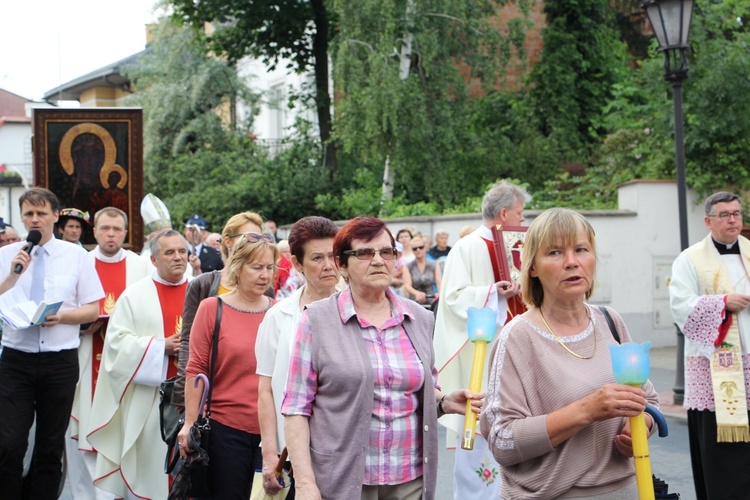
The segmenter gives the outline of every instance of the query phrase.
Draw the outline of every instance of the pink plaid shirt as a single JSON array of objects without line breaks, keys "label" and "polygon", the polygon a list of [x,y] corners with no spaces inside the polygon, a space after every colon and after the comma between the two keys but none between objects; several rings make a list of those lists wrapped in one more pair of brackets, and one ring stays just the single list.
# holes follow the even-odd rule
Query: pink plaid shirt
[{"label": "pink plaid shirt", "polygon": [[[417,393],[424,383],[424,369],[403,327],[404,316],[414,317],[407,307],[388,289],[386,294],[391,304],[392,316],[379,328],[358,317],[355,311],[350,291],[346,289],[339,294],[338,307],[342,323],[347,323],[353,316],[358,321],[373,369],[374,379],[374,400],[369,439],[365,463],[364,483],[368,485],[401,484],[422,476],[422,434],[417,413],[419,402]],[[295,339],[282,409],[283,415],[299,415],[310,416],[317,389],[317,375],[313,369],[311,356],[313,328],[305,312],[300,322]],[[439,390],[437,383],[437,370],[431,366],[435,387]]]}]

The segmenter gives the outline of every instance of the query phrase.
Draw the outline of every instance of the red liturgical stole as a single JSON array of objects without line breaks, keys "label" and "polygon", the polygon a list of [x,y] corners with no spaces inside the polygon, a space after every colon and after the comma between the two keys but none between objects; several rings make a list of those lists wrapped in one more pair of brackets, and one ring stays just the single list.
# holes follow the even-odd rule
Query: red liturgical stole
[{"label": "red liturgical stole", "polygon": [[[179,334],[182,328],[182,318],[185,296],[188,283],[187,281],[182,284],[177,286],[170,286],[155,282],[163,317],[164,338],[167,338],[176,333]],[[170,360],[167,373],[167,378],[177,375],[178,356],[173,356]]]},{"label": "red liturgical stole", "polygon": [[[507,317],[506,324],[517,315],[526,312],[526,308],[521,298],[520,294],[519,294],[507,300],[508,315]],[[494,278],[496,283],[500,280],[500,274],[498,257],[495,250],[494,241],[482,238],[485,243],[486,243],[492,266]],[[519,263],[519,269],[520,267],[520,261]]]},{"label": "red liturgical stole", "polygon": [[[95,267],[105,293],[105,295],[99,302],[99,316],[110,316],[117,300],[126,287],[126,260],[124,259],[115,263],[110,263],[95,259]],[[102,323],[99,329],[92,334],[92,399],[95,392],[98,375],[103,352],[104,340],[108,322],[108,318],[102,318]]]}]

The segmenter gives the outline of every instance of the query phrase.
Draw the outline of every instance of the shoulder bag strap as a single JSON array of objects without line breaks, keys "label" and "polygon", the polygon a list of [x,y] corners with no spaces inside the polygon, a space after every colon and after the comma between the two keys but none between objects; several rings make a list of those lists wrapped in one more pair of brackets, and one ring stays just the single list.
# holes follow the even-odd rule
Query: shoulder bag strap
[{"label": "shoulder bag strap", "polygon": [[214,387],[214,378],[216,361],[218,353],[219,333],[223,306],[223,302],[221,298],[217,296],[217,307],[212,344],[212,351],[210,363],[209,378],[209,390],[206,405],[205,414],[206,418],[210,418],[210,409],[212,396],[212,392]]},{"label": "shoulder bag strap", "polygon": [[618,344],[621,344],[621,340],[620,338],[613,320],[607,309],[603,306],[598,306],[599,309],[603,314],[606,320],[610,330],[614,338]]}]

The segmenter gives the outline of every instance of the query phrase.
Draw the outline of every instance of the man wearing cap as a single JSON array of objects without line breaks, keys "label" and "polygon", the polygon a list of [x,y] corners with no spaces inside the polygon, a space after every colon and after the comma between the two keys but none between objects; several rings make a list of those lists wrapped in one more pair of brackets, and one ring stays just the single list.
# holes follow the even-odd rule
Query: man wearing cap
[{"label": "man wearing cap", "polygon": [[90,214],[75,208],[65,208],[60,211],[58,222],[58,226],[62,240],[82,246],[80,240],[82,233],[84,224],[88,227],[90,223]]},{"label": "man wearing cap", "polygon": [[188,280],[184,275],[187,264],[187,244],[181,233],[170,229],[159,233],[150,242],[152,263],[156,266],[153,274],[127,287],[117,302],[108,324],[92,408],[88,441],[97,451],[94,485],[123,498],[166,499],[167,495],[168,476],[162,470],[167,448],[161,439],[159,424],[159,385],[164,379],[177,374],[177,355],[179,351],[183,309]]},{"label": "man wearing cap", "polygon": [[200,271],[204,273],[223,269],[223,264],[220,251],[208,246],[203,243],[203,234],[206,230],[207,226],[206,220],[197,214],[195,214],[185,220],[185,225],[184,234],[190,246],[190,250],[191,256],[196,256],[200,261]]},{"label": "man wearing cap", "polygon": [[105,495],[93,485],[96,462],[96,452],[85,437],[92,430],[90,424],[92,403],[101,361],[107,325],[117,300],[127,287],[151,274],[151,266],[137,254],[122,247],[127,236],[128,218],[126,213],[116,207],[104,207],[95,214],[93,230],[97,245],[89,254],[104,289],[105,295],[99,302],[99,320],[86,329],[82,331],[79,353],[80,379],[77,387],[72,411],[70,428],[73,442],[69,442],[66,452],[69,481],[73,498],[112,498],[111,494]]},{"label": "man wearing cap", "polygon": [[6,246],[6,245],[20,241],[17,233],[13,227],[9,224],[5,223],[2,217],[0,217],[0,247]]},{"label": "man wearing cap", "polygon": [[[5,325],[2,341],[3,349],[0,359],[0,411],[4,423],[0,427],[0,498],[21,499],[23,461],[30,427],[35,416],[37,424],[34,457],[30,474],[31,498],[55,498],[62,478],[62,454],[79,372],[78,353],[80,324],[95,321],[98,315],[98,302],[104,294],[95,269],[84,249],[54,239],[54,226],[59,216],[59,201],[55,194],[44,188],[31,188],[19,198],[22,219],[27,231],[37,230],[42,237],[29,255],[25,250],[27,243],[15,243],[0,249],[0,294],[20,294],[21,298],[36,302],[62,300],[63,304],[57,314],[49,315],[41,326],[18,329]],[[14,271],[20,264],[20,274]]]},{"label": "man wearing cap", "polygon": [[0,233],[0,247],[2,247],[14,243],[21,241],[16,229],[9,225],[5,225],[5,229],[4,233]]}]

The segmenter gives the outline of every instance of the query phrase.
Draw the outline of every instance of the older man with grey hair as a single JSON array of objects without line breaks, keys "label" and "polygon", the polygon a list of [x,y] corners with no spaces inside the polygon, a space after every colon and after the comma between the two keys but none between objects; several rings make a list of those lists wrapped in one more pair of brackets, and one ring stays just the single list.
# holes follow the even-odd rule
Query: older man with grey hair
[{"label": "older man with grey hair", "polygon": [[184,301],[187,287],[187,279],[184,275],[187,266],[188,250],[187,240],[178,232],[169,228],[150,240],[151,260],[155,268],[153,274],[127,287],[117,301],[108,324],[98,379],[91,410],[89,442],[97,452],[94,485],[121,498],[168,498],[168,482],[162,468],[167,449],[160,436],[158,404],[159,384],[168,377],[176,375]]},{"label": "older man with grey hair", "polygon": [[[447,257],[442,284],[441,297],[437,315],[434,338],[436,361],[442,390],[448,392],[469,386],[473,350],[467,334],[467,308],[489,307],[498,310],[498,328],[502,327],[508,315],[508,303],[515,300],[520,291],[518,285],[500,279],[491,228],[495,225],[510,226],[520,226],[524,221],[523,210],[530,197],[526,190],[507,181],[501,181],[492,186],[484,196],[482,204],[483,225],[467,236],[458,241]],[[446,415],[439,422],[449,429],[447,443],[449,447],[456,443],[457,452],[454,473],[454,498],[459,499],[499,498],[500,486],[499,465],[495,462],[482,435],[476,435],[473,450],[461,450],[460,445],[463,420],[460,416]],[[485,380],[487,371],[485,360]]]}]

